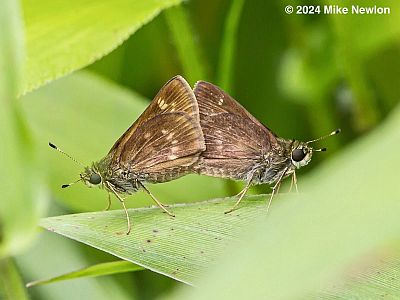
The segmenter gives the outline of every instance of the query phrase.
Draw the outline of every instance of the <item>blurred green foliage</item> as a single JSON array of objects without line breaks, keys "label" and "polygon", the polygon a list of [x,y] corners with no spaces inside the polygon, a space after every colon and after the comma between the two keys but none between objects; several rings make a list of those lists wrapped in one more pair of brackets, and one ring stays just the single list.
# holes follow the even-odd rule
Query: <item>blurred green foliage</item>
[{"label": "blurred green foliage", "polygon": [[43,183],[41,176],[42,172],[37,168],[37,155],[31,133],[22,110],[20,101],[16,101],[16,94],[19,87],[23,66],[23,36],[21,16],[18,3],[11,1],[5,1],[0,13],[0,68],[2,72],[0,79],[0,135],[1,139],[0,152],[0,168],[3,172],[0,176],[0,188],[2,199],[0,203],[0,259],[19,253],[32,239],[36,230],[35,226],[38,220],[40,212],[43,207],[42,187]]},{"label": "blurred green foliage", "polygon": [[[183,74],[192,84],[199,79],[206,79],[222,86],[260,120],[282,137],[308,140],[323,135],[337,127],[344,129],[342,135],[320,143],[330,149],[327,154],[315,155],[310,166],[299,171],[300,190],[303,175],[339,150],[379,127],[400,101],[400,1],[380,1],[379,5],[391,7],[391,15],[287,15],[284,11],[285,5],[376,5],[376,1],[369,0],[347,1],[291,1],[191,0],[169,10],[163,10],[182,1],[101,0],[69,1],[25,0],[21,2],[6,0],[0,13],[0,132],[2,141],[0,157],[0,253],[4,260],[0,262],[0,274],[12,274],[7,278],[18,286],[17,266],[24,282],[52,276],[88,265],[112,260],[111,256],[76,243],[43,232],[26,250],[33,237],[38,216],[44,210],[45,194],[42,187],[46,185],[55,210],[44,215],[49,215],[102,209],[106,204],[106,194],[77,185],[61,192],[59,185],[75,180],[81,168],[47,147],[50,140],[85,164],[102,157],[113,143],[136,118],[162,85],[175,74]],[[31,299],[64,299],[66,288],[76,297],[99,300],[112,294],[117,299],[152,299],[178,284],[173,281],[147,271],[104,278],[59,283],[30,290]],[[238,189],[234,183],[192,175],[173,182],[149,187],[159,198],[168,203],[202,200],[227,195]],[[152,202],[139,192],[127,201],[131,207],[145,206]],[[360,164],[352,176],[358,191],[362,191],[369,182],[356,181],[358,172],[364,172]],[[388,131],[370,136],[369,145],[378,144]],[[382,197],[395,197],[396,193],[387,186],[382,190],[377,187]],[[357,158],[357,151],[345,157],[347,162]],[[380,157],[369,157],[371,164],[379,165]],[[384,169],[372,176],[388,176],[389,171]],[[398,147],[398,140],[386,143],[387,147]],[[380,200],[364,194],[365,201]],[[257,187],[252,191],[268,191],[266,187]],[[60,78],[86,66],[85,70]],[[385,155],[385,148],[374,155]],[[394,157],[392,169],[399,165]],[[17,93],[27,95],[17,100]]]}]

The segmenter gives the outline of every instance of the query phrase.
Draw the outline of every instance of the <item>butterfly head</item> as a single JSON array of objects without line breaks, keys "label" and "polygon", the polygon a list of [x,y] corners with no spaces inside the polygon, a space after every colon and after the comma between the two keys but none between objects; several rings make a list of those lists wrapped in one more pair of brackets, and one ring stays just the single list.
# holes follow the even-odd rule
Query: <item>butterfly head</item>
[{"label": "butterfly head", "polygon": [[96,168],[92,167],[86,167],[85,169],[80,175],[81,180],[89,187],[99,186],[103,181],[103,178],[99,171]]},{"label": "butterfly head", "polygon": [[[303,167],[304,166],[308,164],[311,160],[313,153],[313,148],[307,145],[307,143],[297,141],[294,143],[294,147],[292,147],[291,154],[291,160],[293,165],[297,168]],[[321,149],[318,151],[326,151],[322,149]]]},{"label": "butterfly head", "polygon": [[310,144],[321,140],[333,135],[335,135],[341,132],[341,131],[342,130],[338,129],[329,134],[313,140],[306,142],[294,141],[292,145],[291,154],[291,160],[293,165],[297,168],[299,168],[308,164],[311,160],[314,151],[315,152],[322,152],[328,150],[325,148],[315,149],[308,144]]}]

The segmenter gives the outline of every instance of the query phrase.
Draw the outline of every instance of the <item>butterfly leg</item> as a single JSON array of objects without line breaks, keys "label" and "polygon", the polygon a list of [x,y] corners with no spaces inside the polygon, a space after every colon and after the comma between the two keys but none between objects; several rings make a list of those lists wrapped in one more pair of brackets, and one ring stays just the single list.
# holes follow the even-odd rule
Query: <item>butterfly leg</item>
[{"label": "butterfly leg", "polygon": [[251,185],[252,180],[254,175],[254,172],[251,177],[248,181],[246,185],[241,192],[240,192],[235,196],[239,196],[238,200],[236,202],[232,208],[227,211],[223,212],[226,214],[233,212],[238,206],[242,199],[244,197]]},{"label": "butterfly leg", "polygon": [[111,195],[109,191],[108,193],[108,204],[106,208],[105,207],[104,211],[108,211],[110,209],[111,205]]},{"label": "butterfly leg", "polygon": [[234,197],[241,197],[241,196],[244,192],[245,189],[242,189],[240,192],[233,196]]},{"label": "butterfly leg", "polygon": [[286,168],[279,178],[275,184],[272,189],[272,191],[267,207],[267,214],[269,210],[272,202],[272,200],[274,196],[279,190],[279,188],[281,184],[281,182],[286,173],[288,169],[289,168]]},{"label": "butterfly leg", "polygon": [[175,215],[165,208],[165,205],[160,202],[145,186],[141,183],[139,181],[139,183],[141,186],[149,195],[157,205],[169,215],[172,217],[175,217]]},{"label": "butterfly leg", "polygon": [[278,186],[276,188],[275,195],[279,194],[280,189],[281,185],[281,182],[279,182]]},{"label": "butterfly leg", "polygon": [[300,192],[298,191],[297,178],[295,171],[292,176],[293,183],[295,187],[296,193]]},{"label": "butterfly leg", "polygon": [[289,194],[292,190],[293,186],[295,186],[296,193],[298,193],[297,178],[295,171],[294,171],[291,178],[291,182],[290,187],[288,191]]},{"label": "butterfly leg", "polygon": [[289,189],[287,193],[290,193],[292,190],[294,182],[294,175],[295,177],[294,173],[295,174],[294,172],[291,178],[291,181]]},{"label": "butterfly leg", "polygon": [[131,230],[131,225],[129,215],[127,209],[125,205],[124,199],[118,194],[112,186],[113,185],[107,184],[107,186],[114,194],[121,203],[125,212],[126,217],[127,221],[127,230],[126,235],[129,235]]}]

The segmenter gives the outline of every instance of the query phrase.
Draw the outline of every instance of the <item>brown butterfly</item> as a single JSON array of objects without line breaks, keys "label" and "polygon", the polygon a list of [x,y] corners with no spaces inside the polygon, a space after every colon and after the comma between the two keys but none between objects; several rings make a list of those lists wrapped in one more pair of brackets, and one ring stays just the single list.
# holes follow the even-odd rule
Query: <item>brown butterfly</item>
[{"label": "brown butterfly", "polygon": [[[80,174],[80,179],[89,187],[96,186],[107,189],[109,196],[109,203],[107,210],[110,206],[110,193],[114,194],[120,201],[125,211],[128,224],[128,235],[131,228],[129,216],[127,212],[122,194],[132,194],[141,188],[145,190],[161,209],[171,216],[175,216],[165,208],[145,186],[146,183],[157,183],[166,182],[180,177],[190,172],[191,166],[197,162],[201,153],[206,149],[199,119],[199,111],[196,99],[190,85],[180,76],[176,76],[167,82],[161,89],[147,108],[131,127],[117,140],[109,152],[104,158],[88,167]],[[54,145],[50,143],[50,146],[66,154]],[[63,188],[71,185],[63,185]]]},{"label": "brown butterfly", "polygon": [[314,151],[325,151],[326,149],[313,149],[309,144],[340,132],[339,129],[324,137],[306,142],[295,140],[287,140],[279,137],[268,128],[262,124],[234,99],[218,87],[208,82],[200,81],[195,84],[194,92],[199,105],[200,117],[200,123],[203,131],[206,147],[195,169],[199,174],[245,181],[246,185],[238,195],[238,199],[234,206],[227,213],[232,212],[239,204],[251,185],[267,183],[274,184],[268,206],[268,210],[273,197],[280,185],[283,178],[292,175],[292,182],[297,188],[296,169],[308,164]]}]

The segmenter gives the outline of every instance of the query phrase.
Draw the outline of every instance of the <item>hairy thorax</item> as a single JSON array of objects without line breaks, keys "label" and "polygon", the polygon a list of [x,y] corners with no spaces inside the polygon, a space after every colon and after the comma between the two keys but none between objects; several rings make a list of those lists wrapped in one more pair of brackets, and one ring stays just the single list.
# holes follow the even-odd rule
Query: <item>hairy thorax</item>
[{"label": "hairy thorax", "polygon": [[131,194],[137,191],[140,187],[139,179],[141,179],[138,175],[127,168],[125,168],[121,165],[111,164],[111,159],[107,157],[92,165],[99,171],[104,182],[104,186],[108,189],[110,189],[110,184],[112,189],[119,193]]},{"label": "hairy thorax", "polygon": [[285,143],[280,147],[276,148],[262,156],[261,161],[255,166],[254,171],[255,172],[252,180],[252,184],[269,184],[277,182],[281,177],[284,178],[290,175],[295,171],[296,167],[292,163],[290,156],[290,147],[287,141],[282,141]]}]

